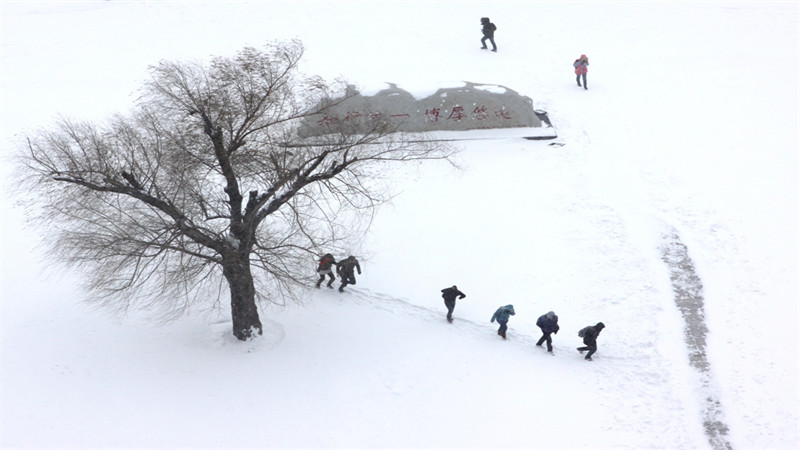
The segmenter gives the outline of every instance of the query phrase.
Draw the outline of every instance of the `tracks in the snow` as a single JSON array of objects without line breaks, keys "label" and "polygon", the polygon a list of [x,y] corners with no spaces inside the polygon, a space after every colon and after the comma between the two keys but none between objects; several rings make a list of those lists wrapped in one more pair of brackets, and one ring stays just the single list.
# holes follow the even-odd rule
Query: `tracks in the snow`
[{"label": "tracks in the snow", "polygon": [[[701,407],[704,431],[713,449],[720,450],[731,450],[732,446],[728,438],[729,428],[724,421],[723,408],[714,384],[710,364],[707,355],[707,338],[708,330],[705,320],[703,284],[688,253],[687,247],[681,240],[677,230],[670,228],[664,235],[660,249],[661,257],[668,270],[673,290],[675,303],[684,320],[684,338],[688,351],[690,365],[698,374],[698,387],[703,396]],[[435,322],[444,322],[444,310],[412,304],[408,301],[365,290],[358,291],[354,290],[345,294],[351,301],[395,314],[399,314]],[[493,326],[456,317],[457,332],[474,335],[493,334]],[[534,353],[536,338],[515,332],[509,343]]]},{"label": "tracks in the snow", "polygon": [[[366,289],[348,291],[345,295],[350,294],[347,298],[351,298],[355,303],[366,305],[376,309],[387,311],[393,314],[401,314],[409,317],[420,318],[427,321],[446,324],[445,315],[446,311],[443,303],[440,309],[417,305],[402,299],[373,292]],[[477,336],[485,335],[491,338],[495,337],[500,338],[494,335],[498,326],[487,321],[485,324],[458,317],[456,312],[454,319],[454,328],[457,332]],[[534,351],[537,337],[521,334],[511,328],[508,333],[510,338],[508,344],[519,346],[527,350]]]},{"label": "tracks in the snow", "polygon": [[699,376],[700,388],[704,398],[703,410],[704,430],[713,449],[728,450],[733,449],[727,437],[729,428],[723,421],[723,409],[717,394],[712,385],[712,378],[706,348],[706,338],[708,331],[705,321],[703,287],[702,282],[695,270],[694,264],[688,254],[688,249],[681,241],[677,230],[671,229],[664,237],[664,242],[660,249],[662,257],[668,268],[674,293],[674,300],[684,320],[684,337],[689,353],[689,365],[696,370]]}]

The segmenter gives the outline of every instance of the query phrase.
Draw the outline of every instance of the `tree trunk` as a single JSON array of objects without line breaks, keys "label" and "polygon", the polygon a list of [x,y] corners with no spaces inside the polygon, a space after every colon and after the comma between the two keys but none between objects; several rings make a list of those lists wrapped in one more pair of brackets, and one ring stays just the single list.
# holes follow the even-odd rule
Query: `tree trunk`
[{"label": "tree trunk", "polygon": [[248,255],[237,255],[223,261],[223,273],[229,284],[231,295],[231,309],[233,328],[233,333],[239,340],[247,340],[262,333],[262,326],[255,301],[255,287],[250,267]]}]

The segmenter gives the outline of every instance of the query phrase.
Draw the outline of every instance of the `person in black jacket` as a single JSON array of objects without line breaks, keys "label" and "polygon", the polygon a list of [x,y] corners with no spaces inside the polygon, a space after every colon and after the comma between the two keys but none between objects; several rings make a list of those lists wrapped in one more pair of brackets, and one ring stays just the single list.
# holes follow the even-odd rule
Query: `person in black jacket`
[{"label": "person in black jacket", "polygon": [[535,324],[541,329],[543,335],[536,344],[540,348],[545,341],[547,344],[547,351],[551,353],[553,352],[552,341],[551,334],[559,332],[558,317],[552,310],[544,315],[540,316]]},{"label": "person in black jacket", "polygon": [[606,326],[601,322],[599,322],[595,325],[586,327],[579,332],[579,336],[582,335],[585,346],[576,349],[583,355],[583,352],[588,350],[588,354],[586,355],[585,360],[592,361],[591,357],[597,350],[597,343],[596,341],[599,334]]},{"label": "person in black jacket", "polygon": [[482,45],[481,49],[487,49],[486,42],[487,38],[490,41],[493,47],[492,51],[495,52],[497,51],[497,47],[494,40],[494,33],[497,28],[490,20],[488,17],[482,17],[481,20],[483,37],[481,40]]},{"label": "person in black jacket", "polygon": [[456,298],[462,299],[465,298],[465,294],[458,290],[457,286],[453,285],[452,287],[446,288],[441,290],[445,305],[448,311],[447,316],[448,322],[452,323],[453,319],[452,316],[456,301]]},{"label": "person in black jacket", "polygon": [[344,292],[345,285],[352,284],[356,284],[354,269],[357,269],[359,275],[362,274],[358,260],[353,256],[349,256],[349,257],[337,263],[336,270],[342,281],[342,282],[339,288],[339,292]]}]

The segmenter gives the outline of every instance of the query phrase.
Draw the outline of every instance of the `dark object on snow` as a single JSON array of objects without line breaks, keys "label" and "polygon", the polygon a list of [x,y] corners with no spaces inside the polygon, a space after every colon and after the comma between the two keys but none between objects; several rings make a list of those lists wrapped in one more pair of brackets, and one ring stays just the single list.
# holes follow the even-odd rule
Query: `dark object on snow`
[{"label": "dark object on snow", "polygon": [[[553,128],[552,123],[547,112],[542,110],[534,110],[534,113],[539,120],[542,124],[546,125],[546,128]],[[532,136],[528,136],[524,139],[531,140],[539,140],[552,139],[556,136],[553,134],[552,135]],[[563,144],[551,143],[550,146],[563,146]]]},{"label": "dark object on snow", "polygon": [[441,290],[443,299],[448,311],[447,316],[448,323],[453,321],[452,316],[456,301],[456,298],[462,299],[466,297],[464,293],[458,290],[457,286],[453,285],[452,287],[446,288]]},{"label": "dark object on snow", "polygon": [[578,335],[583,338],[584,347],[576,348],[582,355],[585,350],[589,352],[584,359],[590,361],[592,360],[591,356],[597,351],[597,343],[596,341],[599,334],[605,326],[602,322],[598,322],[596,325],[585,327],[579,331]]},{"label": "dark object on snow", "polygon": [[482,45],[481,49],[487,49],[486,42],[487,38],[491,43],[493,48],[492,51],[495,52],[497,51],[497,47],[494,40],[494,33],[497,28],[495,24],[491,23],[489,17],[482,17],[481,20],[483,37],[481,40]]},{"label": "dark object on snow", "polygon": [[543,335],[535,345],[540,346],[545,342],[547,343],[547,349],[549,353],[553,351],[551,334],[558,332],[560,328],[558,324],[558,316],[552,311],[551,311],[539,317],[536,324],[542,331]]},{"label": "dark object on snow", "polygon": [[541,122],[545,123],[547,126],[552,127],[552,124],[550,120],[547,112],[542,110],[534,110],[534,114],[539,118]]},{"label": "dark object on snow", "polygon": [[350,284],[355,285],[356,281],[354,269],[357,269],[358,274],[361,275],[361,269],[358,260],[352,255],[336,264],[336,270],[342,281],[342,283],[339,288],[339,292],[343,292],[346,285]]}]

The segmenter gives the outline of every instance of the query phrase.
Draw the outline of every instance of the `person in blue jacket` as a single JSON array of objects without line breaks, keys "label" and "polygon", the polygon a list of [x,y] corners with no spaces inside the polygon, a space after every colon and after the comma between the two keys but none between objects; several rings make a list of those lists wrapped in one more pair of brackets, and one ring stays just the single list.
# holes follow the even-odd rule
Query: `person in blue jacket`
[{"label": "person in blue jacket", "polygon": [[552,341],[551,334],[559,332],[558,317],[553,311],[551,311],[539,317],[536,324],[541,330],[543,334],[536,345],[540,347],[545,341],[547,344],[547,351],[551,353],[553,352]]},{"label": "person in blue jacket", "polygon": [[515,313],[513,305],[506,305],[498,308],[495,312],[491,319],[491,322],[495,322],[495,319],[500,325],[497,334],[501,336],[504,339],[506,339],[507,324],[510,316],[516,315]]}]

